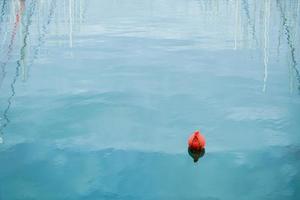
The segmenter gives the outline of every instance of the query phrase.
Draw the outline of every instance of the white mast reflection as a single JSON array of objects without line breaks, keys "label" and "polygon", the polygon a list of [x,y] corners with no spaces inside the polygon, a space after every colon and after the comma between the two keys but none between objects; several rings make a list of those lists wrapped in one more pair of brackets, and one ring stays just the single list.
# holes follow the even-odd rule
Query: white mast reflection
[{"label": "white mast reflection", "polygon": [[73,32],[72,27],[73,29],[72,24],[72,4],[73,4],[72,0],[69,0],[69,45],[71,49],[73,47],[73,43],[72,32]]},{"label": "white mast reflection", "polygon": [[237,42],[238,26],[238,20],[239,22],[238,18],[239,12],[238,14],[239,6],[239,0],[236,0],[235,3],[235,26],[234,41],[234,48],[236,51],[237,47]]},{"label": "white mast reflection", "polygon": [[265,18],[264,23],[265,21],[264,28],[264,71],[263,88],[263,92],[266,92],[266,87],[268,76],[268,49],[269,33],[269,27],[270,9],[270,2],[271,1],[267,0],[265,2]]}]

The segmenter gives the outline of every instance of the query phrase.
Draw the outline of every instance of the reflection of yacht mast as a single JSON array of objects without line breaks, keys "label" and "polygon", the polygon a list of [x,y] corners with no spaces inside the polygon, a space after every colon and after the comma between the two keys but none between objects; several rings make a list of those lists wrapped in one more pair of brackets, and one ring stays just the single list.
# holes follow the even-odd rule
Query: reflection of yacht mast
[{"label": "reflection of yacht mast", "polygon": [[82,2],[83,1],[79,0],[79,24],[81,24],[82,23],[83,15]]},{"label": "reflection of yacht mast", "polygon": [[[279,26],[278,30],[279,28],[278,32],[278,36],[277,49],[277,57],[276,55],[277,59],[277,63],[279,60],[280,51],[281,43],[282,29],[279,25],[278,28]],[[282,19],[279,19],[280,21],[281,24]]]},{"label": "reflection of yacht mast", "polygon": [[73,23],[72,14],[72,9],[73,1],[71,0],[69,0],[69,45],[71,49],[73,45],[73,42],[72,33],[73,35],[72,31],[73,33],[72,21]]},{"label": "reflection of yacht mast", "polygon": [[235,27],[234,42],[234,48],[236,51],[237,47],[237,42],[238,30],[238,26],[239,22],[238,18],[239,12],[238,14],[239,6],[239,0],[236,0],[235,3]]},{"label": "reflection of yacht mast", "polygon": [[1,122],[0,131],[0,141],[2,144],[3,140],[2,137],[4,128],[8,125],[10,121],[7,114],[11,106],[12,100],[16,93],[15,90],[15,84],[17,80],[20,73],[21,64],[24,60],[26,55],[25,56],[25,51],[29,34],[29,28],[31,24],[32,20],[31,19],[33,15],[35,7],[35,2],[37,2],[33,0],[31,3],[28,18],[27,16],[27,21],[24,32],[23,45],[21,46],[20,53],[20,57],[18,61],[17,60],[17,65],[14,78],[13,79],[10,85],[11,89],[11,94],[8,99],[7,102],[8,103],[6,108],[3,113],[3,118],[4,122],[2,124]]},{"label": "reflection of yacht mast", "polygon": [[249,9],[249,5],[247,0],[243,0],[243,6],[244,4],[243,8],[244,8],[247,19],[248,24],[250,27],[251,29],[252,39],[253,41],[254,39],[256,46],[258,42],[256,37],[255,22],[256,21],[252,22],[250,15]]},{"label": "reflection of yacht mast", "polygon": [[13,50],[13,48],[15,41],[17,30],[19,26],[20,18],[21,14],[22,15],[24,9],[24,5],[21,1],[20,6],[20,7],[16,14],[15,21],[13,28],[11,37],[10,42],[9,44],[5,62],[1,63],[1,74],[2,74],[0,78],[0,89],[1,87],[6,75],[6,69],[5,69],[7,64],[11,58],[12,55],[11,54]]},{"label": "reflection of yacht mast", "polygon": [[292,41],[291,37],[291,33],[289,25],[287,23],[287,17],[286,17],[282,7],[280,1],[277,1],[279,5],[280,12],[282,19],[282,24],[285,30],[285,33],[287,40],[288,47],[290,48],[291,58],[291,67],[294,71],[295,72],[298,83],[298,89],[300,92],[300,73],[297,67],[297,63],[295,53],[295,48]]},{"label": "reflection of yacht mast", "polygon": [[[26,67],[26,61],[24,58],[21,63],[20,62],[21,66],[23,80],[26,80],[27,77],[25,76],[27,75],[26,70],[27,70]],[[20,38],[23,38],[23,34],[24,32],[23,28],[26,27],[26,24],[23,23],[25,23],[23,19],[21,19],[21,23],[19,31],[20,31]],[[21,5],[21,6],[25,8],[25,0],[19,0]],[[26,52],[26,47],[24,50],[24,55]],[[22,46],[21,39],[20,41],[20,46]]]},{"label": "reflection of yacht mast", "polygon": [[1,8],[0,19],[0,33],[1,31],[1,24],[2,24],[5,13],[5,12],[7,9],[7,4],[8,0],[3,0]]},{"label": "reflection of yacht mast", "polygon": [[264,76],[263,83],[264,81],[263,88],[263,92],[266,92],[266,87],[268,76],[268,49],[269,35],[268,30],[269,32],[269,28],[270,10],[270,2],[271,1],[267,0],[265,2],[265,18],[264,23],[265,21],[264,28]]},{"label": "reflection of yacht mast", "polygon": [[299,14],[300,5],[300,1],[297,1],[297,14]]},{"label": "reflection of yacht mast", "polygon": [[2,7],[1,5],[0,18],[0,35],[2,35],[1,42],[0,52],[3,51],[5,43],[7,39],[8,31],[3,31],[5,32],[1,33],[1,29],[5,27],[6,28],[7,28],[7,24],[2,24],[2,23],[4,20],[6,14],[6,19],[7,21],[7,16],[9,13],[8,14],[9,8],[8,0],[3,0]]},{"label": "reflection of yacht mast", "polygon": [[82,5],[83,3],[82,7],[83,7],[81,11],[81,21],[82,19],[81,23],[82,23],[86,20],[85,19],[87,8],[88,1],[87,3],[87,1],[83,1],[81,0],[79,1],[81,2],[82,1]]},{"label": "reflection of yacht mast", "polygon": [[49,24],[51,23],[51,20],[53,16],[55,8],[56,8],[56,0],[52,0],[51,3],[49,12],[46,23],[42,26],[42,31],[40,35],[39,36],[38,40],[38,44],[33,54],[33,58],[30,63],[29,66],[32,66],[34,59],[36,59],[39,53],[41,47],[44,43],[45,37],[47,33]]}]

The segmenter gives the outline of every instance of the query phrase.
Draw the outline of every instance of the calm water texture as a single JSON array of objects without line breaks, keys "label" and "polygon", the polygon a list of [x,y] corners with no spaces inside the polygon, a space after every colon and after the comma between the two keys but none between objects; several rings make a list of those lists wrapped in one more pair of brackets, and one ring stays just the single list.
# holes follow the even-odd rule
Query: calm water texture
[{"label": "calm water texture", "polygon": [[[211,199],[241,200],[268,199],[300,199],[300,27],[300,0],[121,0],[0,0],[0,142],[0,199],[44,199]],[[200,129],[207,139],[206,155],[195,165],[187,152],[187,138],[195,129]]]}]

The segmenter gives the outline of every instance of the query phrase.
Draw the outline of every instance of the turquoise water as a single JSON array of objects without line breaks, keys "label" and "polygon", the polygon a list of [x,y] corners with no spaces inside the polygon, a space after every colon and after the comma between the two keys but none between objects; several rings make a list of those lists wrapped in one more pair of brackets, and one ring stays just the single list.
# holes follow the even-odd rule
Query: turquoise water
[{"label": "turquoise water", "polygon": [[[0,126],[0,199],[168,199],[229,199],[247,200],[260,199],[300,199],[300,74],[300,0],[234,0],[230,1],[224,0],[75,0],[0,0]],[[206,139],[206,154],[195,164],[187,152],[187,139],[195,129],[200,129]]]}]

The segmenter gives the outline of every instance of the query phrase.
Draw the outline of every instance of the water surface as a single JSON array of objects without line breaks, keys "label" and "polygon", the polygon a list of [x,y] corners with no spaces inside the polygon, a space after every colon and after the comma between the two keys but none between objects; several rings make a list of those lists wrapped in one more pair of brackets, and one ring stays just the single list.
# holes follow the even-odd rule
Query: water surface
[{"label": "water surface", "polygon": [[[299,133],[300,127],[300,51],[300,1],[296,0],[231,0],[142,0],[61,0],[0,0],[0,138],[0,199],[229,199],[300,199],[300,137]],[[207,147],[205,156],[195,165],[187,152],[187,138],[197,128],[206,136]]]}]

